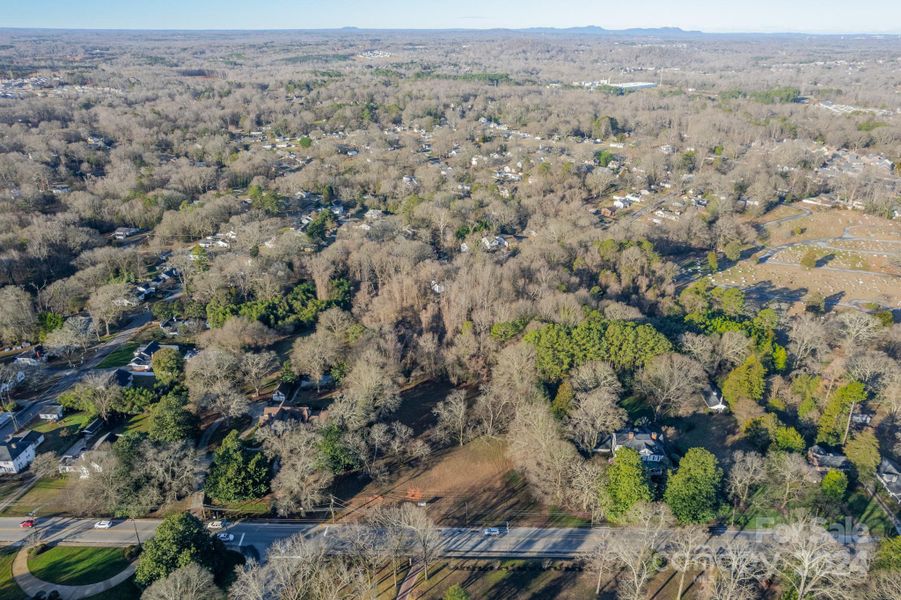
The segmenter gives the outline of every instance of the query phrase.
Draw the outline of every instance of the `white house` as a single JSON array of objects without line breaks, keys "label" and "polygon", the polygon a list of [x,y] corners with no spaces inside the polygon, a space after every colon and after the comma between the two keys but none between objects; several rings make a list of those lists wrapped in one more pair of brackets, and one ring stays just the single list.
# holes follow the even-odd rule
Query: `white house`
[{"label": "white house", "polygon": [[709,411],[720,413],[728,409],[721,396],[716,389],[712,389],[708,394],[704,395],[705,403]]},{"label": "white house", "polygon": [[57,421],[62,418],[64,410],[62,406],[58,404],[50,404],[41,409],[38,416],[41,420],[48,421]]},{"label": "white house", "polygon": [[58,468],[59,474],[74,473],[79,473],[79,479],[89,479],[93,473],[103,473],[101,452],[97,451],[85,451],[79,457],[65,456],[61,458]]},{"label": "white house", "polygon": [[33,431],[28,432],[18,436],[13,437],[7,442],[0,443],[0,473],[13,474],[19,473],[26,469],[34,460],[36,453],[36,449],[44,440],[43,434]]}]

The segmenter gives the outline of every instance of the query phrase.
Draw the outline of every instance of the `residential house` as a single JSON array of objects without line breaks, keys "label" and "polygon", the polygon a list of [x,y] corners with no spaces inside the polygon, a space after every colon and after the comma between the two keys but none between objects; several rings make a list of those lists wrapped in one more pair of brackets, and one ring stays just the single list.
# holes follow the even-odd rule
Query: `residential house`
[{"label": "residential house", "polygon": [[309,421],[311,416],[311,411],[309,407],[303,406],[285,406],[283,403],[276,406],[268,406],[264,407],[263,412],[259,420],[259,426],[262,427],[277,421],[297,421],[305,423]]},{"label": "residential house", "polygon": [[161,347],[158,342],[152,341],[136,349],[133,354],[133,358],[127,366],[129,370],[139,372],[151,370],[151,361],[153,356]]},{"label": "residential house", "polygon": [[177,336],[179,333],[179,321],[175,316],[161,322],[159,326],[161,330],[169,336]]},{"label": "residential house", "polygon": [[901,468],[894,462],[887,458],[883,458],[877,470],[876,476],[887,492],[901,505]]},{"label": "residential house", "polygon": [[103,471],[101,451],[86,451],[76,457],[72,456],[64,456],[60,459],[58,470],[60,474],[73,473],[79,473],[79,479],[89,479],[95,473],[102,473]]},{"label": "residential house", "polygon": [[14,363],[21,365],[32,366],[39,366],[41,363],[46,362],[46,356],[41,345],[35,345],[27,348],[14,359]]},{"label": "residential house", "polygon": [[480,242],[483,249],[487,252],[494,252],[498,250],[505,250],[509,248],[509,243],[503,236],[483,236]]},{"label": "residential house", "polygon": [[103,422],[99,419],[94,419],[81,432],[83,437],[87,440],[92,438],[96,436],[100,431],[103,427]]},{"label": "residential house", "polygon": [[19,384],[23,382],[26,378],[26,375],[24,371],[17,371],[15,374],[5,381],[0,384],[0,394],[4,394],[15,388]]},{"label": "residential house", "polygon": [[851,464],[847,457],[839,452],[831,450],[819,445],[814,445],[807,451],[807,457],[810,464],[819,472],[824,472],[832,469],[844,471],[850,469]]},{"label": "residential house", "polygon": [[711,412],[721,413],[727,410],[728,407],[723,400],[722,395],[714,388],[704,395],[704,400],[707,407]]},{"label": "residential house", "polygon": [[649,472],[654,475],[663,474],[669,461],[665,445],[663,434],[652,430],[640,428],[632,428],[615,432],[602,439],[595,449],[597,453],[615,455],[622,448],[630,448],[637,451]]},{"label": "residential house", "polygon": [[124,369],[118,368],[110,375],[110,382],[125,388],[129,387],[133,384],[134,378],[132,373]]},{"label": "residential house", "polygon": [[30,431],[13,437],[8,441],[0,443],[0,473],[13,474],[19,473],[26,469],[34,460],[37,448],[44,440],[43,434],[35,431]]},{"label": "residential house", "polygon": [[129,227],[119,227],[112,233],[112,238],[116,240],[122,241],[140,232],[139,228]]},{"label": "residential house", "polygon": [[856,410],[851,416],[851,420],[852,424],[860,427],[864,427],[870,424],[874,415],[873,413],[865,412],[861,410]]},{"label": "residential house", "polygon": [[38,415],[41,420],[54,422],[60,420],[64,414],[64,410],[62,406],[58,404],[51,404],[44,407],[40,410]]}]

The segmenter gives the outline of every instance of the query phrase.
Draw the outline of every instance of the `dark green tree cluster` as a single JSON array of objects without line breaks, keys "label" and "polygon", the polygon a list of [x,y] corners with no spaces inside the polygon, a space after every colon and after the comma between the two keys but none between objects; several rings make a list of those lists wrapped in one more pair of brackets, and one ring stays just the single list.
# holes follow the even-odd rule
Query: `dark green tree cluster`
[{"label": "dark green tree cluster", "polygon": [[226,553],[225,546],[208,532],[202,522],[188,512],[168,516],[157,529],[154,537],[145,543],[135,574],[135,581],[144,588],[157,580],[165,577],[177,569],[194,562],[216,573],[224,566],[223,558]]},{"label": "dark green tree cluster", "polygon": [[547,381],[559,381],[573,368],[592,360],[608,362],[619,370],[633,370],[642,366],[654,357],[672,350],[672,345],[667,338],[650,324],[640,324],[629,321],[612,321],[602,318],[599,313],[592,311],[585,320],[575,326],[549,324],[526,334],[525,339],[535,347],[540,375]]},{"label": "dark green tree cluster", "polygon": [[664,500],[670,507],[675,517],[682,523],[704,523],[714,518],[719,504],[719,493],[723,473],[715,456],[704,448],[691,448],[681,460],[677,470],[670,476],[664,496]]},{"label": "dark green tree cluster", "polygon": [[817,442],[832,445],[843,445],[848,420],[853,406],[865,400],[867,396],[864,384],[857,381],[853,381],[836,389],[831,395],[824,408],[818,424],[817,437]]},{"label": "dark green tree cluster", "polygon": [[614,523],[621,522],[626,518],[631,508],[640,502],[650,502],[653,498],[645,468],[638,452],[630,448],[620,448],[617,452],[615,458],[606,470],[603,476],[600,495],[600,503],[603,508],[608,519]]},{"label": "dark green tree cluster", "polygon": [[740,402],[745,401],[759,402],[763,397],[765,389],[765,378],[766,372],[757,355],[752,353],[745,361],[730,372],[724,379],[722,389],[724,399],[733,411]]},{"label": "dark green tree cluster", "polygon": [[326,300],[317,299],[315,287],[311,282],[300,283],[287,294],[279,297],[264,299],[247,299],[215,297],[206,307],[206,315],[209,325],[214,328],[221,327],[231,316],[240,316],[259,321],[271,328],[284,331],[292,331],[299,327],[309,326],[314,323],[318,314],[331,306],[347,306],[351,292],[349,282],[344,279],[337,279],[331,282],[332,297]]},{"label": "dark green tree cluster", "polygon": [[168,442],[175,442],[193,437],[196,430],[196,417],[187,408],[187,399],[182,395],[176,392],[170,392],[162,397],[158,403],[151,409],[148,436],[155,441]]},{"label": "dark green tree cluster", "polygon": [[268,493],[270,477],[270,465],[264,454],[260,451],[250,448],[239,438],[237,430],[232,430],[223,440],[216,452],[205,483],[205,490],[213,499],[228,502],[259,498]]}]

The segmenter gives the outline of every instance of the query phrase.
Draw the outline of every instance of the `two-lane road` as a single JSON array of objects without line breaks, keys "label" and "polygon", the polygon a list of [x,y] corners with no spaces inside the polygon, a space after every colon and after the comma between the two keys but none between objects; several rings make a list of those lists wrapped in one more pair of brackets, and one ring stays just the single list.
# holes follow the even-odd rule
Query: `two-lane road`
[{"label": "two-lane road", "polygon": [[[642,535],[639,530],[624,528],[547,528],[513,527],[508,530],[500,527],[500,535],[486,536],[481,528],[439,528],[441,540],[440,554],[447,557],[468,557],[569,558],[589,553],[601,544],[618,536]],[[110,529],[96,529],[94,519],[54,518],[38,519],[37,529],[19,528],[20,518],[0,518],[0,543],[19,543],[37,530],[43,542],[65,542],[71,544],[124,546],[136,543],[139,536],[142,543],[153,535],[161,521],[152,519],[116,520]],[[235,537],[227,544],[234,549],[251,546],[262,556],[270,546],[278,540],[301,534],[311,537],[320,537],[335,544],[336,551],[340,552],[342,532],[348,525],[337,525],[266,521],[239,521],[213,533],[229,533]],[[751,545],[772,542],[773,530],[735,531],[724,529],[713,533],[707,545],[715,549],[737,540]],[[836,536],[843,543],[872,543],[871,539]]]}]

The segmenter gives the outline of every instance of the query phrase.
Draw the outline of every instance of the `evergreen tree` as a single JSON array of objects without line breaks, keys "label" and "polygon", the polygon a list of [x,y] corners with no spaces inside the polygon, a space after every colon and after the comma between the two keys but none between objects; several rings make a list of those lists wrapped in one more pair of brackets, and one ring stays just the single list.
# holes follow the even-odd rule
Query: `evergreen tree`
[{"label": "evergreen tree", "polygon": [[264,453],[250,449],[239,439],[237,430],[232,430],[223,440],[214,457],[205,485],[206,492],[215,499],[228,502],[258,498],[266,494],[269,488],[269,465]]},{"label": "evergreen tree", "polygon": [[210,536],[201,521],[188,512],[167,516],[157,529],[154,537],[145,543],[135,574],[136,583],[145,587],[157,580],[165,577],[177,569],[193,562],[215,571],[221,567],[225,549],[222,543]]},{"label": "evergreen tree", "polygon": [[817,442],[832,445],[839,445],[843,443],[849,417],[854,405],[866,399],[866,393],[864,385],[857,381],[852,381],[834,391],[825,407],[818,423]]},{"label": "evergreen tree", "polygon": [[162,398],[153,408],[150,415],[150,426],[148,434],[150,438],[157,441],[174,442],[189,438],[193,435],[195,427],[195,417],[185,408],[186,399],[175,393],[169,393]]},{"label": "evergreen tree", "polygon": [[720,485],[723,474],[714,455],[703,448],[691,448],[682,459],[676,472],[671,475],[663,498],[671,509],[675,517],[682,523],[701,523],[711,520],[716,514]]},{"label": "evergreen tree", "polygon": [[726,377],[723,384],[723,395],[733,412],[740,401],[749,400],[757,402],[762,399],[765,388],[765,370],[757,355],[752,353],[745,361],[730,372]]},{"label": "evergreen tree", "polygon": [[604,474],[604,484],[601,488],[600,500],[608,519],[614,522],[621,521],[635,504],[639,502],[648,502],[653,499],[644,465],[638,452],[630,448],[620,448],[617,452],[616,456]]}]

